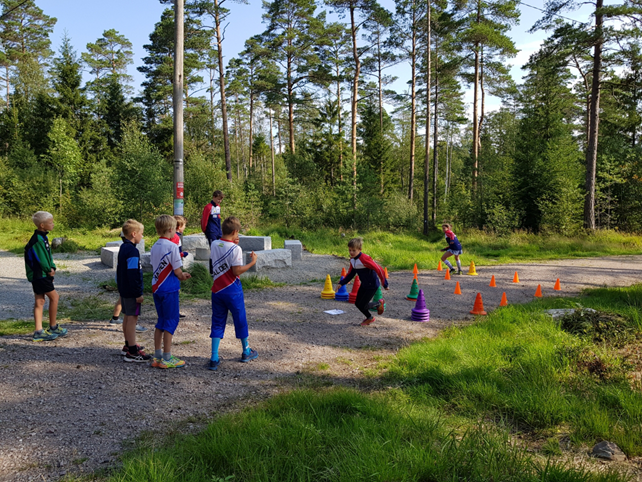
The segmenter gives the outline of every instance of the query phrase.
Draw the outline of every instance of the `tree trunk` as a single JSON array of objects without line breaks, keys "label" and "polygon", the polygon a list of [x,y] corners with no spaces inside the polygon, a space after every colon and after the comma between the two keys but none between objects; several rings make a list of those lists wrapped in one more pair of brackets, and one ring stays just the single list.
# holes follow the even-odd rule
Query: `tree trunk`
[{"label": "tree trunk", "polygon": [[338,125],[339,147],[339,173],[340,181],[343,181],[343,147],[342,114],[342,101],[341,90],[340,71],[339,65],[337,63],[336,67],[337,81],[337,97],[338,119]]},{"label": "tree trunk", "polygon": [[426,26],[426,98],[425,145],[424,178],[424,211],[423,234],[427,235],[429,231],[428,219],[429,215],[428,210],[429,203],[428,199],[429,193],[429,170],[430,138],[429,134],[430,130],[430,101],[431,79],[431,2],[427,1]]},{"label": "tree trunk", "polygon": [[[290,138],[289,141],[291,153],[295,154],[294,120],[294,91],[292,76],[292,55],[288,52],[287,67],[287,92],[288,104],[289,134]],[[292,45],[291,38],[288,42],[289,51],[291,51]]]},{"label": "tree trunk", "polygon": [[351,141],[353,166],[353,208],[356,212],[357,204],[357,114],[358,88],[361,64],[357,48],[357,37],[356,39],[357,29],[355,19],[355,6],[351,4],[350,9],[351,27],[351,31],[353,51],[353,59],[355,63],[355,69],[353,82],[352,97],[351,104],[352,102],[351,137]]},{"label": "tree trunk", "polygon": [[250,99],[249,122],[249,168],[251,172],[253,165],[253,118],[254,102],[253,93],[250,89],[250,96],[249,94]]},{"label": "tree trunk", "polygon": [[411,51],[411,99],[410,146],[409,182],[408,189],[408,199],[412,201],[414,196],[414,182],[415,160],[416,126],[416,48],[416,12],[415,8],[416,4],[413,0],[412,24]]},{"label": "tree trunk", "polygon": [[217,43],[218,52],[219,76],[222,117],[222,125],[226,170],[228,182],[232,182],[232,174],[231,157],[229,141],[228,125],[225,86],[224,69],[222,47],[222,38],[220,26],[220,14],[218,4],[218,0],[214,0],[215,10],[215,23]]},{"label": "tree trunk", "polygon": [[270,132],[270,146],[271,152],[272,174],[272,195],[276,197],[275,182],[275,158],[273,138],[273,118],[272,111],[270,108],[269,112]]},{"label": "tree trunk", "polygon": [[595,33],[597,37],[594,47],[592,84],[591,91],[591,99],[589,121],[589,137],[586,155],[586,194],[584,208],[584,228],[594,231],[596,229],[595,220],[595,202],[597,155],[599,127],[599,115],[601,72],[603,40],[603,15],[600,10],[603,6],[603,0],[596,0],[595,27]]},{"label": "tree trunk", "polygon": [[210,95],[210,104],[211,126],[211,137],[210,141],[212,148],[213,158],[213,162],[215,159],[215,152],[216,150],[214,145],[215,143],[215,126],[216,124],[215,119],[214,96],[214,69],[210,67],[209,71]]},{"label": "tree trunk", "polygon": [[[477,189],[478,169],[479,142],[478,119],[478,108],[479,86],[479,79],[480,59],[479,57],[480,43],[475,41],[474,48],[474,56],[475,60],[474,69],[474,88],[473,111],[473,194],[474,196]],[[481,24],[481,6],[479,2],[478,3],[477,19],[476,20],[477,24]]]},{"label": "tree trunk", "polygon": [[433,178],[432,182],[433,186],[432,213],[432,222],[433,226],[436,226],[437,220],[437,206],[438,194],[437,190],[438,170],[438,109],[439,87],[438,62],[438,50],[435,59],[435,86],[433,132]]},{"label": "tree trunk", "polygon": [[481,133],[484,119],[485,105],[485,100],[484,77],[484,67],[483,46],[481,46],[480,65],[480,80],[481,102],[480,115],[477,132],[477,137],[478,155],[481,151]]}]

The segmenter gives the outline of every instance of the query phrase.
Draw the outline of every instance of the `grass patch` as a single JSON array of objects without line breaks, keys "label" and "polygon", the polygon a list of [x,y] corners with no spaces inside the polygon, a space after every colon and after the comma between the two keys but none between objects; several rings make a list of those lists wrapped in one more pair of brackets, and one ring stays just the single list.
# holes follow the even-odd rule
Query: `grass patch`
[{"label": "grass patch", "polygon": [[255,275],[248,275],[240,278],[244,290],[256,290],[261,289],[278,287],[285,286],[287,283],[274,282],[267,277],[262,277]]},{"label": "grass patch", "polygon": [[24,320],[6,319],[8,320],[0,320],[0,336],[17,335],[24,335],[29,334],[33,332],[35,328],[35,323],[32,319],[28,321]]},{"label": "grass patch", "polygon": [[88,297],[74,298],[69,300],[61,299],[62,303],[59,305],[58,316],[59,319],[69,319],[75,321],[93,321],[108,320],[111,316],[114,306],[114,302],[97,296],[86,296]]}]

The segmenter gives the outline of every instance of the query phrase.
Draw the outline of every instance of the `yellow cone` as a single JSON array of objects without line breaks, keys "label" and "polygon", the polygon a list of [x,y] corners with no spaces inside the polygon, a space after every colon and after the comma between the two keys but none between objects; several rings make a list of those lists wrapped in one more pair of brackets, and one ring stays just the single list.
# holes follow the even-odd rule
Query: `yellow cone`
[{"label": "yellow cone", "polygon": [[478,274],[475,267],[474,261],[471,261],[471,263],[467,274],[473,276],[477,276]]},{"label": "yellow cone", "polygon": [[326,278],[324,288],[321,294],[321,298],[326,299],[334,299],[335,297],[335,293],[333,289],[331,278],[329,274],[328,274]]}]

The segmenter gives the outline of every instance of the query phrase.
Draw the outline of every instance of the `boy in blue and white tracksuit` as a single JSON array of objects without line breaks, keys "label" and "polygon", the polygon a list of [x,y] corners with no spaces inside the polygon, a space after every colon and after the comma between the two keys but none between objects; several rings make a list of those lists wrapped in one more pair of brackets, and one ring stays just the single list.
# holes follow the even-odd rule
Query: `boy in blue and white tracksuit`
[{"label": "boy in blue and white tracksuit", "polygon": [[221,224],[221,211],[220,204],[223,198],[223,193],[219,190],[213,191],[212,201],[205,206],[202,213],[201,224],[201,228],[207,239],[210,246],[213,241],[220,239],[222,235]]},{"label": "boy in blue and white tracksuit", "polygon": [[458,267],[457,274],[461,275],[462,271],[461,262],[459,257],[463,252],[461,244],[452,230],[452,226],[445,222],[442,226],[442,231],[444,232],[448,247],[440,250],[444,252],[441,259],[450,270],[450,273],[456,273],[454,268],[447,258],[454,255]]}]

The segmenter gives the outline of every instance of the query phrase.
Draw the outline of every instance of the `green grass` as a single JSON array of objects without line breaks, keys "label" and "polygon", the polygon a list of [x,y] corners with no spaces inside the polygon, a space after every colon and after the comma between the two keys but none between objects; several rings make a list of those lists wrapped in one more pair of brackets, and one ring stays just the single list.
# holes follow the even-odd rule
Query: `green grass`
[{"label": "green grass", "polygon": [[[642,250],[642,236],[619,233],[615,231],[600,231],[595,234],[573,237],[536,235],[523,233],[515,233],[505,237],[499,237],[491,233],[475,230],[456,231],[465,251],[461,261],[466,265],[473,261],[478,265],[486,265],[545,260],[631,254],[639,254]],[[390,269],[411,269],[416,262],[419,269],[435,269],[442,254],[439,250],[447,246],[442,233],[433,233],[427,237],[417,232],[401,231],[392,232],[380,231],[361,232],[357,231],[345,231],[343,238],[337,229],[323,229],[308,231],[280,226],[269,226],[250,230],[248,234],[272,236],[272,247],[281,247],[284,239],[296,238],[300,240],[308,250],[316,254],[324,254],[348,257],[347,244],[350,238],[359,236],[364,239],[363,251],[375,258]]]},{"label": "green grass", "polygon": [[35,328],[35,322],[32,320],[22,320],[8,319],[6,320],[0,320],[0,336],[15,335],[24,335],[29,334],[33,332]]}]

